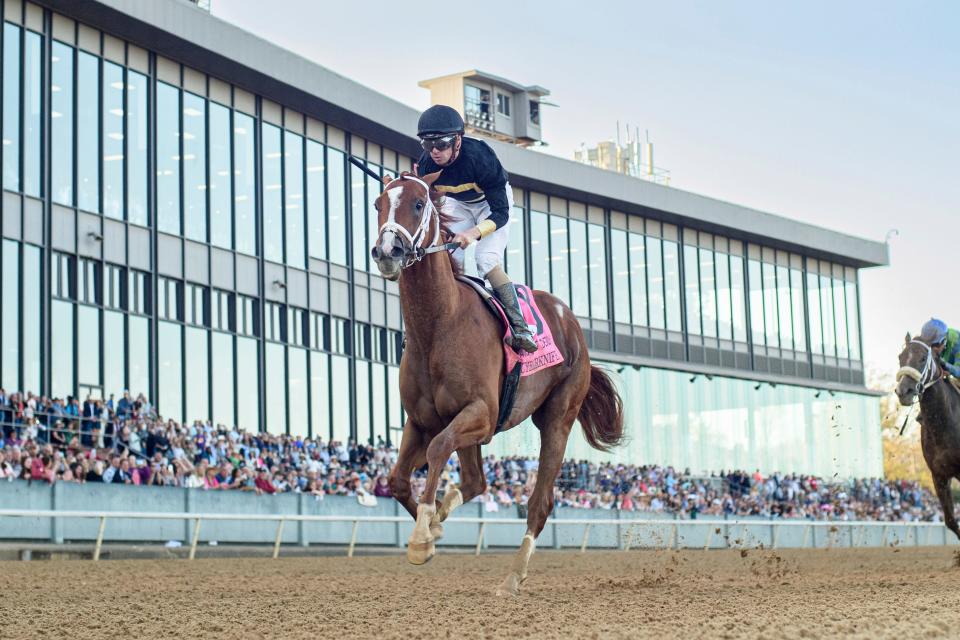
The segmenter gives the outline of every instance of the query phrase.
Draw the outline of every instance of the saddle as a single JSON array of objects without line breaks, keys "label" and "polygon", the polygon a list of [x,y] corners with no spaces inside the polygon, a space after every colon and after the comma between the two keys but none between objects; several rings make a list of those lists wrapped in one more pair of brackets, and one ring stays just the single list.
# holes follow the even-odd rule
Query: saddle
[{"label": "saddle", "polygon": [[[521,375],[522,362],[518,361],[509,369],[504,379],[500,394],[499,409],[495,433],[500,433],[514,405]],[[485,280],[462,274],[458,274],[454,277],[459,281],[469,286],[480,296],[488,310],[498,322],[506,322],[508,333],[510,328],[498,299],[493,292],[485,286]]]}]

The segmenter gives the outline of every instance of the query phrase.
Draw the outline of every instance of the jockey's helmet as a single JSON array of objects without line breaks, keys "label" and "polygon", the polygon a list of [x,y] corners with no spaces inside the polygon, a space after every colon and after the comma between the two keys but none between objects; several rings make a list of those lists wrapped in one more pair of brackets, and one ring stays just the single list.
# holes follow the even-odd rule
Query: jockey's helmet
[{"label": "jockey's helmet", "polygon": [[418,137],[422,139],[435,138],[453,134],[463,134],[465,125],[462,117],[454,108],[444,105],[435,105],[422,112],[418,122]]},{"label": "jockey's helmet", "polygon": [[945,341],[947,337],[948,327],[943,321],[935,318],[932,318],[924,324],[921,330],[921,340],[931,345],[937,345]]}]

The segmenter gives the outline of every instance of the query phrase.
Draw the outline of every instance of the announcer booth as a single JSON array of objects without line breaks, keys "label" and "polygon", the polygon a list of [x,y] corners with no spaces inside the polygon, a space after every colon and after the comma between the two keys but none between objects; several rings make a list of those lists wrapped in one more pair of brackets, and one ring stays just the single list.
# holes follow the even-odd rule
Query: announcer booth
[{"label": "announcer booth", "polygon": [[[178,0],[5,0],[2,36],[2,241],[0,245],[0,385],[56,397],[144,393],[167,418],[334,439],[397,442],[403,421],[398,385],[403,329],[397,285],[381,278],[368,255],[377,228],[371,204],[381,184],[347,161],[352,154],[382,175],[410,169],[419,149],[414,136],[419,112]],[[886,246],[755,210],[591,167],[492,139],[515,190],[507,268],[512,276],[567,300],[581,322],[594,359],[612,372],[623,397],[628,442],[608,455],[589,449],[575,427],[568,457],[672,465],[699,473],[737,468],[863,477],[882,476],[878,399],[864,387],[858,270],[888,263]],[[540,443],[535,428],[521,427],[497,436],[484,451],[502,456],[536,454]]]}]

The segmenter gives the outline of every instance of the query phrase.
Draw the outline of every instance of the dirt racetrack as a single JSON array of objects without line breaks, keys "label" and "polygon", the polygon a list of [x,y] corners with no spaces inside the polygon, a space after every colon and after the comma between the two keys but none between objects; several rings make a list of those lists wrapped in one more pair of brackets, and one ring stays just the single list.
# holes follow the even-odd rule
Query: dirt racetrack
[{"label": "dirt racetrack", "polygon": [[531,562],[531,573],[518,599],[497,599],[492,593],[509,566],[508,554],[476,556],[442,552],[426,566],[413,568],[400,556],[255,559],[67,561],[0,562],[0,637],[7,639],[132,637],[277,638],[608,638],[740,638],[895,637],[900,639],[954,637],[960,633],[960,569],[955,565],[954,548],[939,547],[920,549],[725,551],[537,552]]}]

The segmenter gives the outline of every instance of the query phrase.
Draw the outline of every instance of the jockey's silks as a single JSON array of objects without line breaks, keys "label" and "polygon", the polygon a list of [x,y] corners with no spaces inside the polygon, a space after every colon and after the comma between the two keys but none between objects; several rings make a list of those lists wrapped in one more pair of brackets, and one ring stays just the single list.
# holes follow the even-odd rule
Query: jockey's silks
[{"label": "jockey's silks", "polygon": [[960,331],[949,327],[947,332],[947,336],[944,348],[941,357],[944,363],[948,365],[949,372],[956,377],[960,377],[960,363],[957,362],[960,360]]},{"label": "jockey's silks", "polygon": [[486,142],[471,138],[463,137],[459,154],[453,163],[445,167],[440,167],[433,162],[428,153],[422,153],[417,163],[417,172],[420,177],[442,170],[443,171],[431,187],[445,196],[464,202],[472,203],[487,200],[492,214],[487,219],[496,223],[497,228],[503,227],[509,219],[509,205],[506,195],[507,174],[493,150]]}]

